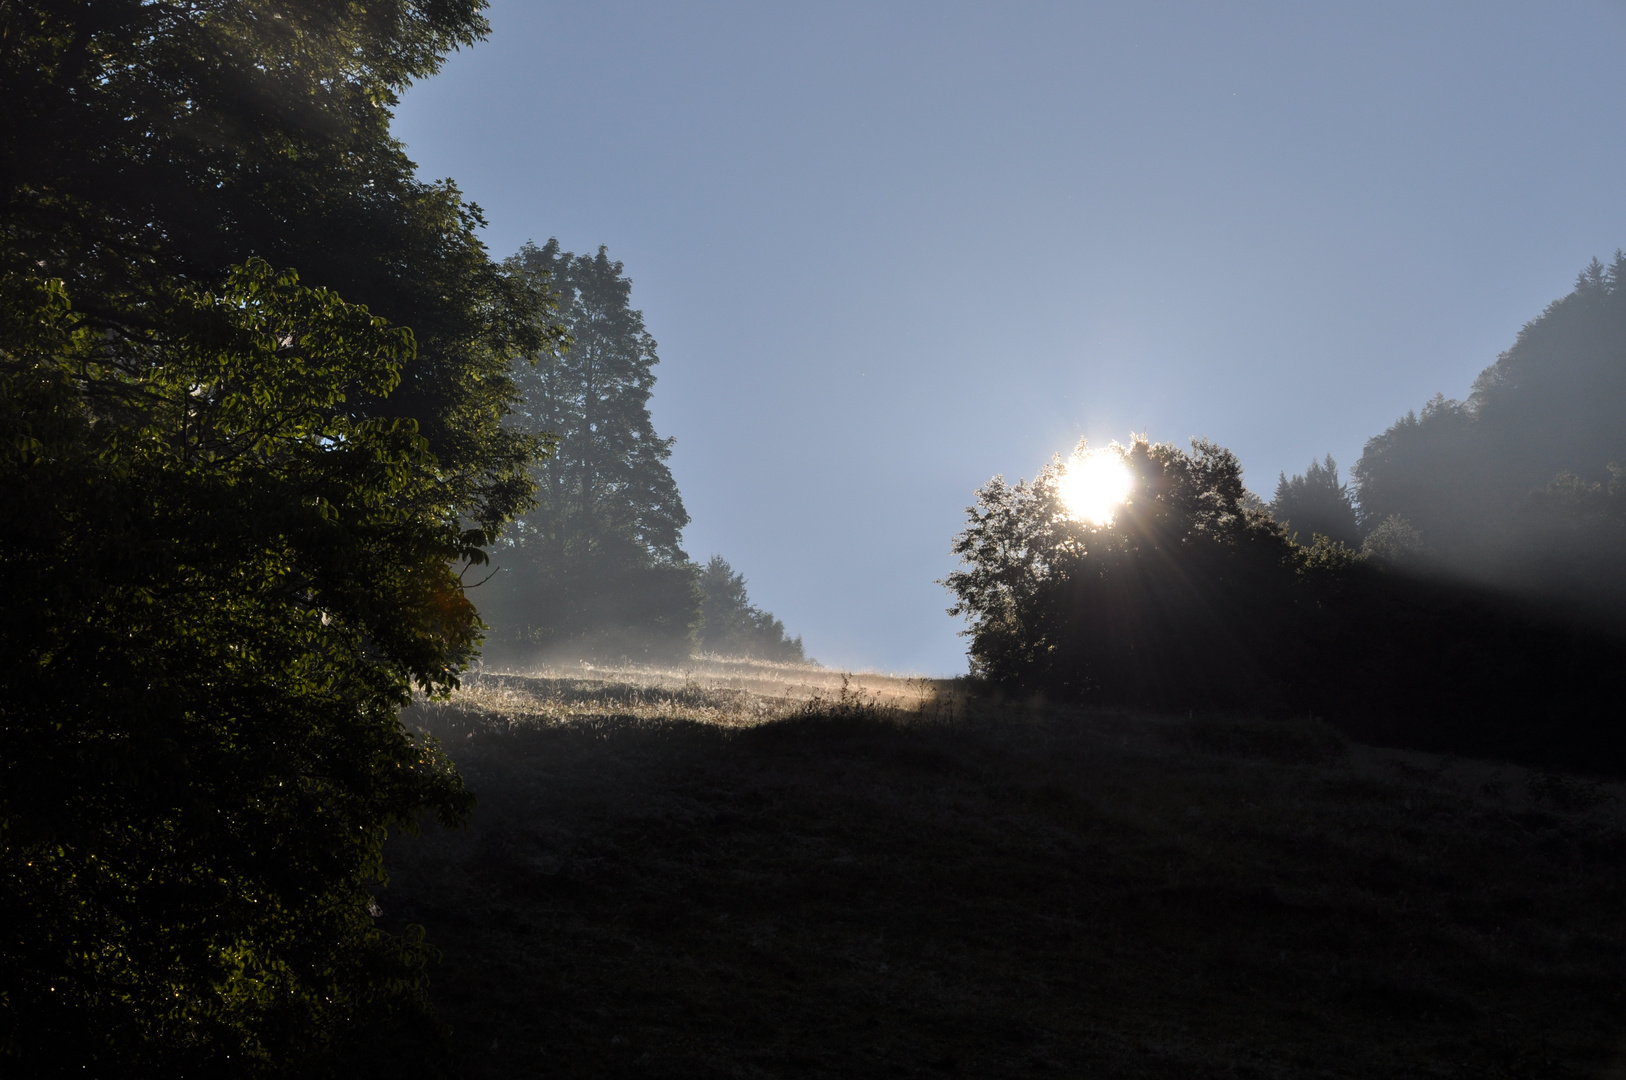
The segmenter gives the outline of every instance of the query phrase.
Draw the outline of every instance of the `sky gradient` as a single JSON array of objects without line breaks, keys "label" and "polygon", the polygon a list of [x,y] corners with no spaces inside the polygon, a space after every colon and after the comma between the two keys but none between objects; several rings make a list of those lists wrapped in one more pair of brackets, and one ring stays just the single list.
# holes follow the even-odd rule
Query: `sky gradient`
[{"label": "sky gradient", "polygon": [[1268,498],[1278,475],[1332,452],[1347,475],[1365,440],[1439,391],[1456,398],[1590,259],[1626,245],[1626,116],[1618,94],[1626,59],[1626,7],[1617,3],[1517,4],[560,4],[496,0],[491,37],[406,94],[394,126],[425,178],[452,177],[485,212],[494,256],[549,238],[623,261],[662,358],[652,408],[658,432],[677,437],[672,467],[692,518],[684,546],[698,560],[719,552],[747,577],[751,593],[828,665],[944,675],[965,671],[964,645],[937,580],[954,567],[947,549],[977,486],[996,473],[1030,477],[1051,454],[1144,432],[1157,442],[1208,436],[1239,453],[1251,488]]}]

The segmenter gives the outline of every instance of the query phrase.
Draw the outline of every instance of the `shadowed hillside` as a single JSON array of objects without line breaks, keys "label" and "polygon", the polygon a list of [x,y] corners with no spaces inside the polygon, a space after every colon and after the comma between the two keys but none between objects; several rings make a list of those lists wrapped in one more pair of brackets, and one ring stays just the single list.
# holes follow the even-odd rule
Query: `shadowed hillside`
[{"label": "shadowed hillside", "polygon": [[[386,922],[424,924],[444,954],[431,993],[451,1031],[448,1063],[456,1076],[1600,1076],[1618,1060],[1625,987],[1619,901],[1626,883],[1623,789],[1553,774],[1349,744],[1319,723],[1162,717],[977,705],[955,696],[952,685],[876,679],[851,681],[845,693],[787,679],[778,695],[646,672],[479,678],[452,704],[417,707],[414,721],[439,734],[479,797],[469,832],[435,831],[389,845],[393,884],[383,896]],[[896,704],[882,705],[851,687],[872,680]]]}]

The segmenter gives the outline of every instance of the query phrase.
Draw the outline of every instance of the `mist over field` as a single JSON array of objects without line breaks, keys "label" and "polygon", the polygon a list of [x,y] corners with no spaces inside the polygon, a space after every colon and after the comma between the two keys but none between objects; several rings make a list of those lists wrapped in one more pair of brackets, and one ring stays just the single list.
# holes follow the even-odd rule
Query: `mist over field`
[{"label": "mist over field", "polygon": [[1626,13],[1617,5],[1113,5],[622,3],[12,0],[0,6],[0,861],[0,1076],[390,1078],[1032,1076],[1616,1077],[1626,1073],[1626,731],[1619,678],[1626,661],[1626,116],[1614,104]]}]

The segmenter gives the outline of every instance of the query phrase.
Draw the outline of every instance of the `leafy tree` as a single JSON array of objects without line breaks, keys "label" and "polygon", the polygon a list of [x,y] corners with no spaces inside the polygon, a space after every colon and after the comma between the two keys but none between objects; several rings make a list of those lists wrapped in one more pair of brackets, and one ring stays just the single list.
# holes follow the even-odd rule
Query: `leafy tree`
[{"label": "leafy tree", "polygon": [[513,393],[508,368],[514,353],[542,350],[550,330],[536,310],[537,295],[510,279],[489,259],[475,232],[482,218],[450,182],[423,184],[388,127],[397,96],[412,80],[434,73],[446,53],[485,35],[484,0],[195,0],[185,3],[144,0],[7,0],[0,16],[0,269],[62,278],[90,326],[136,337],[163,319],[170,290],[179,284],[206,290],[250,256],[299,270],[305,282],[324,286],[415,332],[417,347],[392,395],[352,394],[343,405],[351,416],[415,419],[466,515],[490,535],[527,503],[533,442],[499,423]]},{"label": "leafy tree", "polygon": [[952,550],[963,566],[941,581],[957,597],[948,614],[968,619],[970,674],[1002,687],[1038,689],[1050,677],[1056,632],[1053,596],[1063,570],[1060,564],[1067,549],[1077,542],[1078,526],[1066,515],[1057,486],[1064,464],[1054,457],[1033,481],[1021,480],[1014,485],[997,475],[976,491],[976,504],[966,510],[967,526],[954,540]]},{"label": "leafy tree", "polygon": [[1420,533],[1399,515],[1392,515],[1374,526],[1368,533],[1361,546],[1362,553],[1373,560],[1395,565],[1415,565],[1426,556],[1427,550]]},{"label": "leafy tree", "polygon": [[[968,618],[972,675],[1003,691],[1119,706],[1312,714],[1335,720],[1356,737],[1438,750],[1626,773],[1626,731],[1595,703],[1609,698],[1626,653],[1626,639],[1495,592],[1415,571],[1415,530],[1396,517],[1372,530],[1370,549],[1359,553],[1320,534],[1310,547],[1295,545],[1271,515],[1249,507],[1236,457],[1211,443],[1195,442],[1191,452],[1139,440],[1099,452],[1117,457],[1133,477],[1129,496],[1110,521],[1092,524],[1072,517],[1062,499],[1064,463],[1056,458],[1033,480],[1012,485],[998,477],[982,488],[954,545],[962,566],[944,580],[957,599],[950,612]],[[1589,518],[1614,520],[1613,494],[1568,483],[1552,494]]]},{"label": "leafy tree", "polygon": [[520,430],[553,440],[555,452],[536,467],[536,506],[518,524],[500,560],[504,567],[485,606],[496,651],[550,650],[631,655],[688,654],[700,615],[696,571],[679,545],[688,517],[668,464],[674,440],[656,434],[647,405],[655,382],[656,345],[630,301],[631,282],[602,246],[594,256],[569,254],[552,239],[541,248],[529,244],[507,264],[512,276],[558,292],[558,319],[570,336],[568,350],[542,349],[514,369],[522,400],[513,422]]},{"label": "leafy tree", "polygon": [[771,614],[750,603],[743,575],[735,572],[722,556],[714,554],[700,573],[702,600],[699,645],[702,650],[719,655],[748,657],[784,663],[806,663],[805,651],[800,635],[793,639],[788,636],[783,623]]},{"label": "leafy tree", "polygon": [[1355,508],[1347,488],[1339,479],[1337,464],[1329,453],[1323,462],[1311,462],[1305,473],[1289,478],[1281,474],[1270,509],[1272,515],[1290,531],[1297,533],[1299,541],[1307,545],[1313,543],[1314,536],[1321,535],[1350,547],[1359,546],[1361,535]]},{"label": "leafy tree", "polygon": [[409,734],[396,716],[415,685],[432,694],[452,689],[476,642],[477,621],[452,566],[482,561],[480,529],[466,530],[459,498],[411,421],[351,416],[355,396],[388,397],[413,357],[413,337],[360,307],[252,260],[215,292],[178,289],[151,321],[166,329],[115,338],[71,308],[62,282],[13,273],[0,280],[0,650],[0,1041],[7,1073],[245,1075],[302,1062],[370,1019],[422,1000],[426,949],[419,936],[384,934],[372,919],[385,833],[431,811],[455,823],[471,802],[437,748]]},{"label": "leafy tree", "polygon": [[1441,553],[1460,560],[1480,542],[1482,530],[1493,528],[1511,507],[1511,495],[1501,489],[1505,479],[1492,464],[1484,432],[1477,423],[1477,413],[1471,404],[1435,395],[1420,412],[1409,412],[1383,433],[1368,440],[1353,470],[1362,525],[1369,529],[1391,516],[1400,516],[1422,532]]},{"label": "leafy tree", "polygon": [[22,1056],[28,1070],[134,1071],[150,1066],[219,1076],[287,1063],[422,995],[423,944],[378,933],[368,912],[384,830],[431,809],[454,821],[469,801],[442,758],[406,734],[395,717],[411,686],[442,691],[472,654],[478,622],[450,565],[468,564],[529,498],[537,438],[500,423],[514,397],[510,362],[558,345],[546,288],[494,265],[476,235],[481,216],[450,183],[422,184],[387,126],[399,90],[484,34],[483,0],[201,0],[194,2],[22,0],[0,7],[0,277],[3,281],[0,558],[8,576],[0,667],[0,917],[0,1049]]},{"label": "leafy tree", "polygon": [[1582,610],[1610,617],[1612,621],[1626,620],[1626,469],[1610,462],[1608,483],[1585,480],[1571,472],[1562,472],[1539,491],[1530,493],[1508,530],[1513,540],[1493,568],[1499,578],[1566,602]]},{"label": "leafy tree", "polygon": [[1193,441],[1191,453],[1138,439],[1100,452],[1119,457],[1133,476],[1132,493],[1111,522],[1092,524],[1070,517],[1061,500],[1059,482],[1066,465],[1057,457],[1033,481],[1009,485],[1000,477],[982,488],[953,549],[965,567],[944,579],[958,600],[949,612],[970,618],[972,674],[1009,689],[1044,689],[1070,698],[1155,705],[1230,705],[1263,702],[1275,691],[1261,671],[1262,657],[1277,646],[1277,621],[1256,617],[1291,581],[1295,547],[1268,514],[1244,507],[1247,495],[1235,455],[1205,440]]}]

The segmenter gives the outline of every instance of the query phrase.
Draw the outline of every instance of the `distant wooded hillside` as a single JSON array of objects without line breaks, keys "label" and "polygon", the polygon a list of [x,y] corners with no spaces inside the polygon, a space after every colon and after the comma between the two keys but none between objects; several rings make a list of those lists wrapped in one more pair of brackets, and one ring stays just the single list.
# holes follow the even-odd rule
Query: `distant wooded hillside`
[{"label": "distant wooded hillside", "polygon": [[1362,524],[1368,530],[1397,517],[1414,528],[1433,566],[1528,595],[1544,596],[1620,619],[1626,608],[1626,492],[1620,467],[1626,464],[1626,255],[1618,252],[1607,267],[1596,260],[1579,275],[1575,287],[1524,327],[1512,346],[1480,374],[1465,401],[1438,396],[1369,441],[1353,472]]}]

